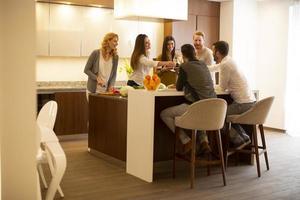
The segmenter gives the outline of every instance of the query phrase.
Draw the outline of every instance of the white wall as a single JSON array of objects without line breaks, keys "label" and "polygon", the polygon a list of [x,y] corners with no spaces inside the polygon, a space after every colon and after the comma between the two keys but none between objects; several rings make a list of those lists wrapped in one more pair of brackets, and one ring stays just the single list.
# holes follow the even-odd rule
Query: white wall
[{"label": "white wall", "polygon": [[245,73],[253,89],[258,89],[260,93],[260,99],[271,95],[276,97],[267,121],[265,126],[281,129],[285,129],[284,118],[284,104],[286,81],[286,76],[288,24],[288,7],[289,1],[285,0],[271,0],[263,1],[241,0],[221,2],[220,39],[227,41],[232,49],[231,54]]},{"label": "white wall", "polygon": [[1,110],[0,114],[1,124],[0,130],[1,134],[1,191],[2,199],[7,200],[27,199],[33,200],[37,199],[37,183],[36,156],[35,113],[36,98],[35,83],[35,58],[34,54],[35,50],[35,15],[35,2],[31,0],[10,0],[8,1],[0,1],[0,19],[3,19],[0,32],[1,39],[0,52],[1,68],[0,78],[1,82],[0,99]]},{"label": "white wall", "polygon": [[220,40],[228,41],[230,48],[229,56],[230,55],[233,57],[237,63],[244,72],[252,88],[255,88],[255,82],[254,78],[256,61],[256,44],[257,22],[256,18],[257,14],[257,5],[256,1],[250,0],[235,0],[233,1],[226,1],[221,3],[220,14]]},{"label": "white wall", "polygon": [[2,142],[3,124],[3,114],[1,113],[4,113],[3,108],[3,101],[2,103],[3,95],[3,83],[2,74],[4,73],[3,70],[3,35],[2,37],[3,31],[3,19],[4,15],[2,3],[0,1],[0,200],[1,200],[2,195],[1,190],[2,192],[2,175],[1,177],[2,172],[1,168],[2,164],[1,159],[2,161]]},{"label": "white wall", "polygon": [[[36,62],[36,81],[87,81],[87,76],[84,72],[84,68],[86,64],[88,57],[37,57]],[[120,69],[124,64],[125,58],[120,58],[119,61],[117,75],[117,81],[123,81],[128,79],[125,71]]]},{"label": "white wall", "polygon": [[234,0],[233,33],[233,37],[232,56],[240,67],[246,76],[252,89],[256,89],[254,77],[256,64],[256,51],[257,51],[256,47],[257,25],[257,5],[256,1],[250,0]]},{"label": "white wall", "polygon": [[230,50],[229,55],[232,55],[233,37],[233,17],[234,13],[233,6],[233,1],[227,1],[221,3],[220,12],[220,40],[227,41],[230,47]]},{"label": "white wall", "polygon": [[285,110],[284,106],[285,96],[286,79],[287,57],[288,33],[288,9],[289,1],[275,0],[271,0],[265,1],[258,2],[258,34],[259,36],[257,42],[257,62],[256,81],[257,87],[260,91],[261,97],[271,96],[275,96],[275,100],[268,119],[266,125],[274,128],[285,129],[284,118]]},{"label": "white wall", "polygon": [[36,61],[36,80],[39,81],[83,81],[87,80],[87,76],[84,73],[84,68],[88,58],[86,57],[81,57],[77,58],[73,57],[38,57]]}]

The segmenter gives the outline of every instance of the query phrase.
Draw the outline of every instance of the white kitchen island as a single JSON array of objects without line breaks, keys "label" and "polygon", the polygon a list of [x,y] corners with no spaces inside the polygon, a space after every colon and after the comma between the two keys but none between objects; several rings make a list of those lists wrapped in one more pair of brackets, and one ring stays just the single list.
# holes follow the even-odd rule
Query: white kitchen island
[{"label": "white kitchen island", "polygon": [[126,172],[130,174],[148,182],[153,182],[153,173],[154,151],[154,133],[155,111],[155,97],[179,96],[183,96],[183,92],[179,92],[174,89],[170,90],[157,91],[137,90],[129,90],[128,95],[128,104],[127,127],[127,151]]},{"label": "white kitchen island", "polygon": [[[159,91],[135,90],[129,90],[128,95],[127,131],[126,172],[143,180],[149,182],[153,182],[153,168],[154,162],[168,160],[172,159],[173,153],[174,136],[171,132],[160,119],[159,115],[162,109],[175,105],[178,105],[184,102],[183,92],[176,91],[175,89],[171,89],[167,90]],[[228,93],[216,88],[217,97],[222,98],[231,103],[232,99]],[[241,160],[251,164],[251,156],[240,156]],[[258,90],[254,91],[254,93],[258,100]],[[252,129],[246,127],[248,132],[252,132]]]}]

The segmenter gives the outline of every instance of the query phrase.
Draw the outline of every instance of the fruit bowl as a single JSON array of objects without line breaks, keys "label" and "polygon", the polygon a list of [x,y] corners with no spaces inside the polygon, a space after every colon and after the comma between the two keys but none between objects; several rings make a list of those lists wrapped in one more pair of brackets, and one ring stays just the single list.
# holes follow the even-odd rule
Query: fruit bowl
[{"label": "fruit bowl", "polygon": [[143,83],[145,88],[150,91],[154,91],[157,90],[160,84],[160,78],[155,74],[152,76],[149,75],[145,76]]}]

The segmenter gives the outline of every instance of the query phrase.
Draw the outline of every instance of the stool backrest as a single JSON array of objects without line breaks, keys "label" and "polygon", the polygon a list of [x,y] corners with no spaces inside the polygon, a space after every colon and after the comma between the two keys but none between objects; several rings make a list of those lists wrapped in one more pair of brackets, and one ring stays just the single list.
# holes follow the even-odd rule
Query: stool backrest
[{"label": "stool backrest", "polygon": [[264,124],[271,107],[272,104],[274,100],[274,96],[272,96],[261,100],[254,104],[254,106],[250,109],[242,114],[231,122],[234,122],[232,123],[247,124],[253,125],[258,124]]},{"label": "stool backrest", "polygon": [[49,101],[43,106],[39,113],[37,118],[37,122],[40,126],[44,126],[50,129],[53,129],[54,127],[55,122],[57,113],[57,103],[54,101]]},{"label": "stool backrest", "polygon": [[185,113],[181,116],[175,118],[175,125],[182,128],[194,130],[218,130],[222,128],[224,124],[225,116],[226,116],[227,104],[225,100],[218,98],[211,98],[209,99],[201,100],[194,103],[190,105]]}]

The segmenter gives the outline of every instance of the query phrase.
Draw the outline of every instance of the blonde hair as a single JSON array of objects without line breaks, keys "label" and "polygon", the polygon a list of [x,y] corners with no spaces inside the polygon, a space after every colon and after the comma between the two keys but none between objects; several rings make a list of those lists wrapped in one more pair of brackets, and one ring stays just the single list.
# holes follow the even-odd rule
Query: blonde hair
[{"label": "blonde hair", "polygon": [[[118,35],[115,33],[112,32],[108,33],[105,35],[101,44],[101,51],[104,56],[107,52],[108,46],[109,48],[109,44],[108,42],[115,38],[118,38]],[[109,51],[109,55],[111,56],[113,56],[117,55],[117,49],[112,49],[110,53]]]},{"label": "blonde hair", "polygon": [[205,34],[204,33],[200,31],[196,31],[193,36],[193,39],[195,35],[200,36],[202,36],[204,40],[205,36]]}]

